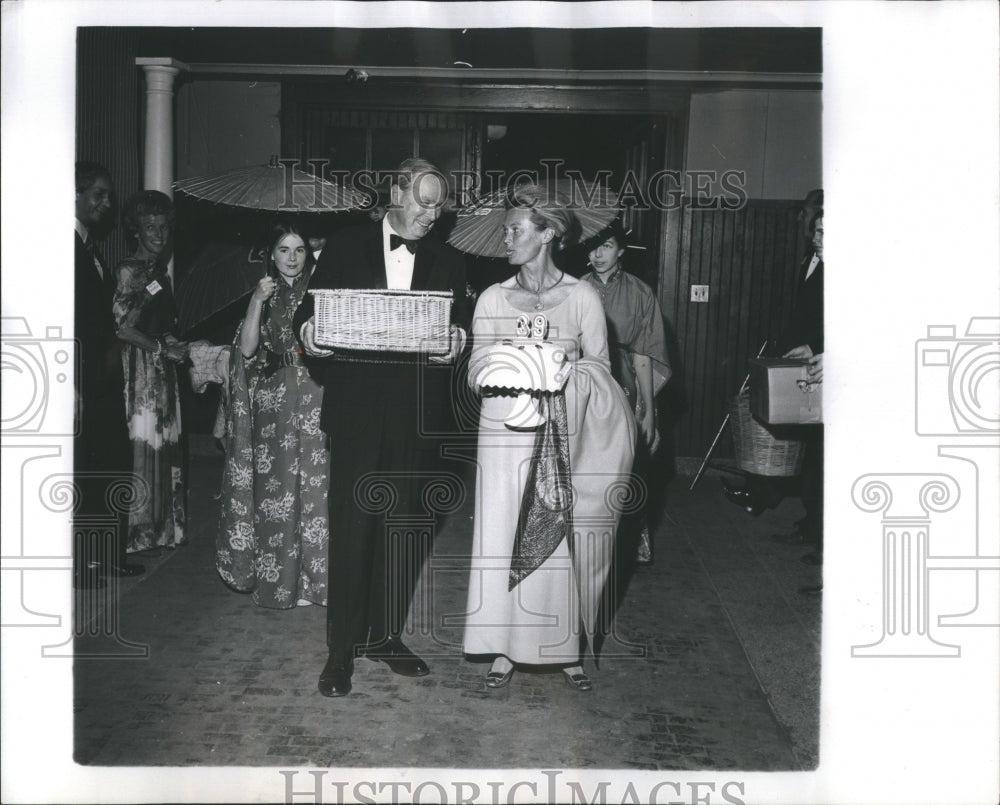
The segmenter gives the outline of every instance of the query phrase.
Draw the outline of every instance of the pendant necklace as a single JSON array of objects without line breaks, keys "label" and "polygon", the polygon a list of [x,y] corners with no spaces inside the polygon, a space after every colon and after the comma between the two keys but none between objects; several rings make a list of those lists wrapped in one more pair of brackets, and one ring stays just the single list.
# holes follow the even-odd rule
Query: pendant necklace
[{"label": "pendant necklace", "polygon": [[562,271],[558,280],[547,288],[542,287],[537,290],[533,290],[524,285],[520,280],[520,271],[515,276],[515,281],[519,287],[530,293],[536,294],[536,302],[533,308],[537,311],[544,310],[544,305],[542,302],[542,293],[546,292],[553,289],[560,284],[565,274]]}]

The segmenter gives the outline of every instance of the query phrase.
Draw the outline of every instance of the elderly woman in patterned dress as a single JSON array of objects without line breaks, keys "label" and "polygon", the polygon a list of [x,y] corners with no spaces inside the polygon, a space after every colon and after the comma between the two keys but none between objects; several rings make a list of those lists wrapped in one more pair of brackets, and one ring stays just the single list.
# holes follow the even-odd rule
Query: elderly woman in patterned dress
[{"label": "elderly woman in patterned dress", "polygon": [[139,496],[141,502],[129,512],[128,553],[161,548],[171,549],[185,543],[185,485],[181,444],[181,422],[176,365],[188,360],[189,346],[175,336],[177,313],[167,268],[173,234],[174,212],[171,200],[161,192],[149,190],[135,193],[125,202],[122,218],[126,231],[136,244],[132,254],[117,266],[113,310],[118,338],[126,345],[122,353],[125,381],[125,406],[135,475],[144,481],[147,494]]},{"label": "elderly woman in patterned dress", "polygon": [[279,223],[271,231],[268,274],[256,284],[246,315],[237,332],[230,372],[230,393],[226,421],[226,464],[222,488],[223,520],[217,547],[217,569],[226,584],[239,592],[251,592],[256,605],[273,608],[291,608],[298,604],[327,604],[328,505],[327,500],[329,457],[319,420],[323,392],[308,374],[291,327],[292,317],[306,291],[312,266],[303,236],[289,223]]}]

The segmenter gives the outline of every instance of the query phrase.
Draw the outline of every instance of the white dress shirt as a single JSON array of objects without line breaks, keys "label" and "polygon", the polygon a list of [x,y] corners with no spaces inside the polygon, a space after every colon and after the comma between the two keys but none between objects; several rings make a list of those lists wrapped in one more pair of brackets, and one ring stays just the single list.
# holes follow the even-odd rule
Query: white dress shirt
[{"label": "white dress shirt", "polygon": [[808,280],[813,273],[820,262],[820,258],[814,253],[808,267],[805,275],[804,280]]},{"label": "white dress shirt", "polygon": [[387,288],[409,290],[411,286],[415,257],[405,246],[401,245],[394,250],[390,250],[390,234],[400,235],[392,228],[387,215],[383,220],[383,252],[386,271]]}]

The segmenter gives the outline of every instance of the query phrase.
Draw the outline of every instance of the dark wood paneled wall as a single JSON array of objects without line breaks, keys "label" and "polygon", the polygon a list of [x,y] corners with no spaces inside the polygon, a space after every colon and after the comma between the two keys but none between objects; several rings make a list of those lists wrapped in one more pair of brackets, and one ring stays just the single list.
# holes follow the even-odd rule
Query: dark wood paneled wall
[{"label": "dark wood paneled wall", "polygon": [[[139,34],[135,29],[109,28],[79,28],[77,38],[76,159],[100,162],[111,172],[119,203],[115,211],[116,217],[120,207],[120,202],[143,187],[142,134],[140,123],[144,110],[142,79],[135,64]],[[109,263],[115,266],[126,254],[126,244],[120,227],[116,227],[102,242],[101,250]]]},{"label": "dark wood paneled wall", "polygon": [[[797,225],[800,201],[748,201],[744,207],[736,211],[694,209],[689,205],[665,212],[660,295],[663,313],[676,336],[673,356],[675,377],[668,402],[674,409],[668,412],[673,423],[676,456],[698,457],[705,453],[747,371],[747,360],[756,355],[766,338],[770,343],[767,355],[777,355],[783,332],[787,329],[795,296],[799,267],[806,245]],[[709,303],[690,302],[690,285],[709,285]],[[732,456],[731,438],[722,439],[716,457]]]}]

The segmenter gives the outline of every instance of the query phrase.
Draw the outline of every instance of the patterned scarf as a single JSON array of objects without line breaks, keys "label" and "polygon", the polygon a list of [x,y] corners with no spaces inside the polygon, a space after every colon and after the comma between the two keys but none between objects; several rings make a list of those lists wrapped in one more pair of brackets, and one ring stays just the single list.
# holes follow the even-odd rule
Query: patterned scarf
[{"label": "patterned scarf", "polygon": [[572,495],[566,403],[564,392],[542,394],[539,403],[539,411],[546,421],[537,433],[529,472],[521,502],[509,575],[509,591],[546,561],[565,538],[568,542],[571,556],[573,552],[572,509]]},{"label": "patterned scarf", "polygon": [[296,348],[297,343],[292,326],[292,319],[305,294],[309,280],[309,270],[303,270],[290,286],[280,275],[275,280],[277,288],[266,304],[266,309],[262,312],[260,328],[261,345],[270,352],[280,354]]}]

